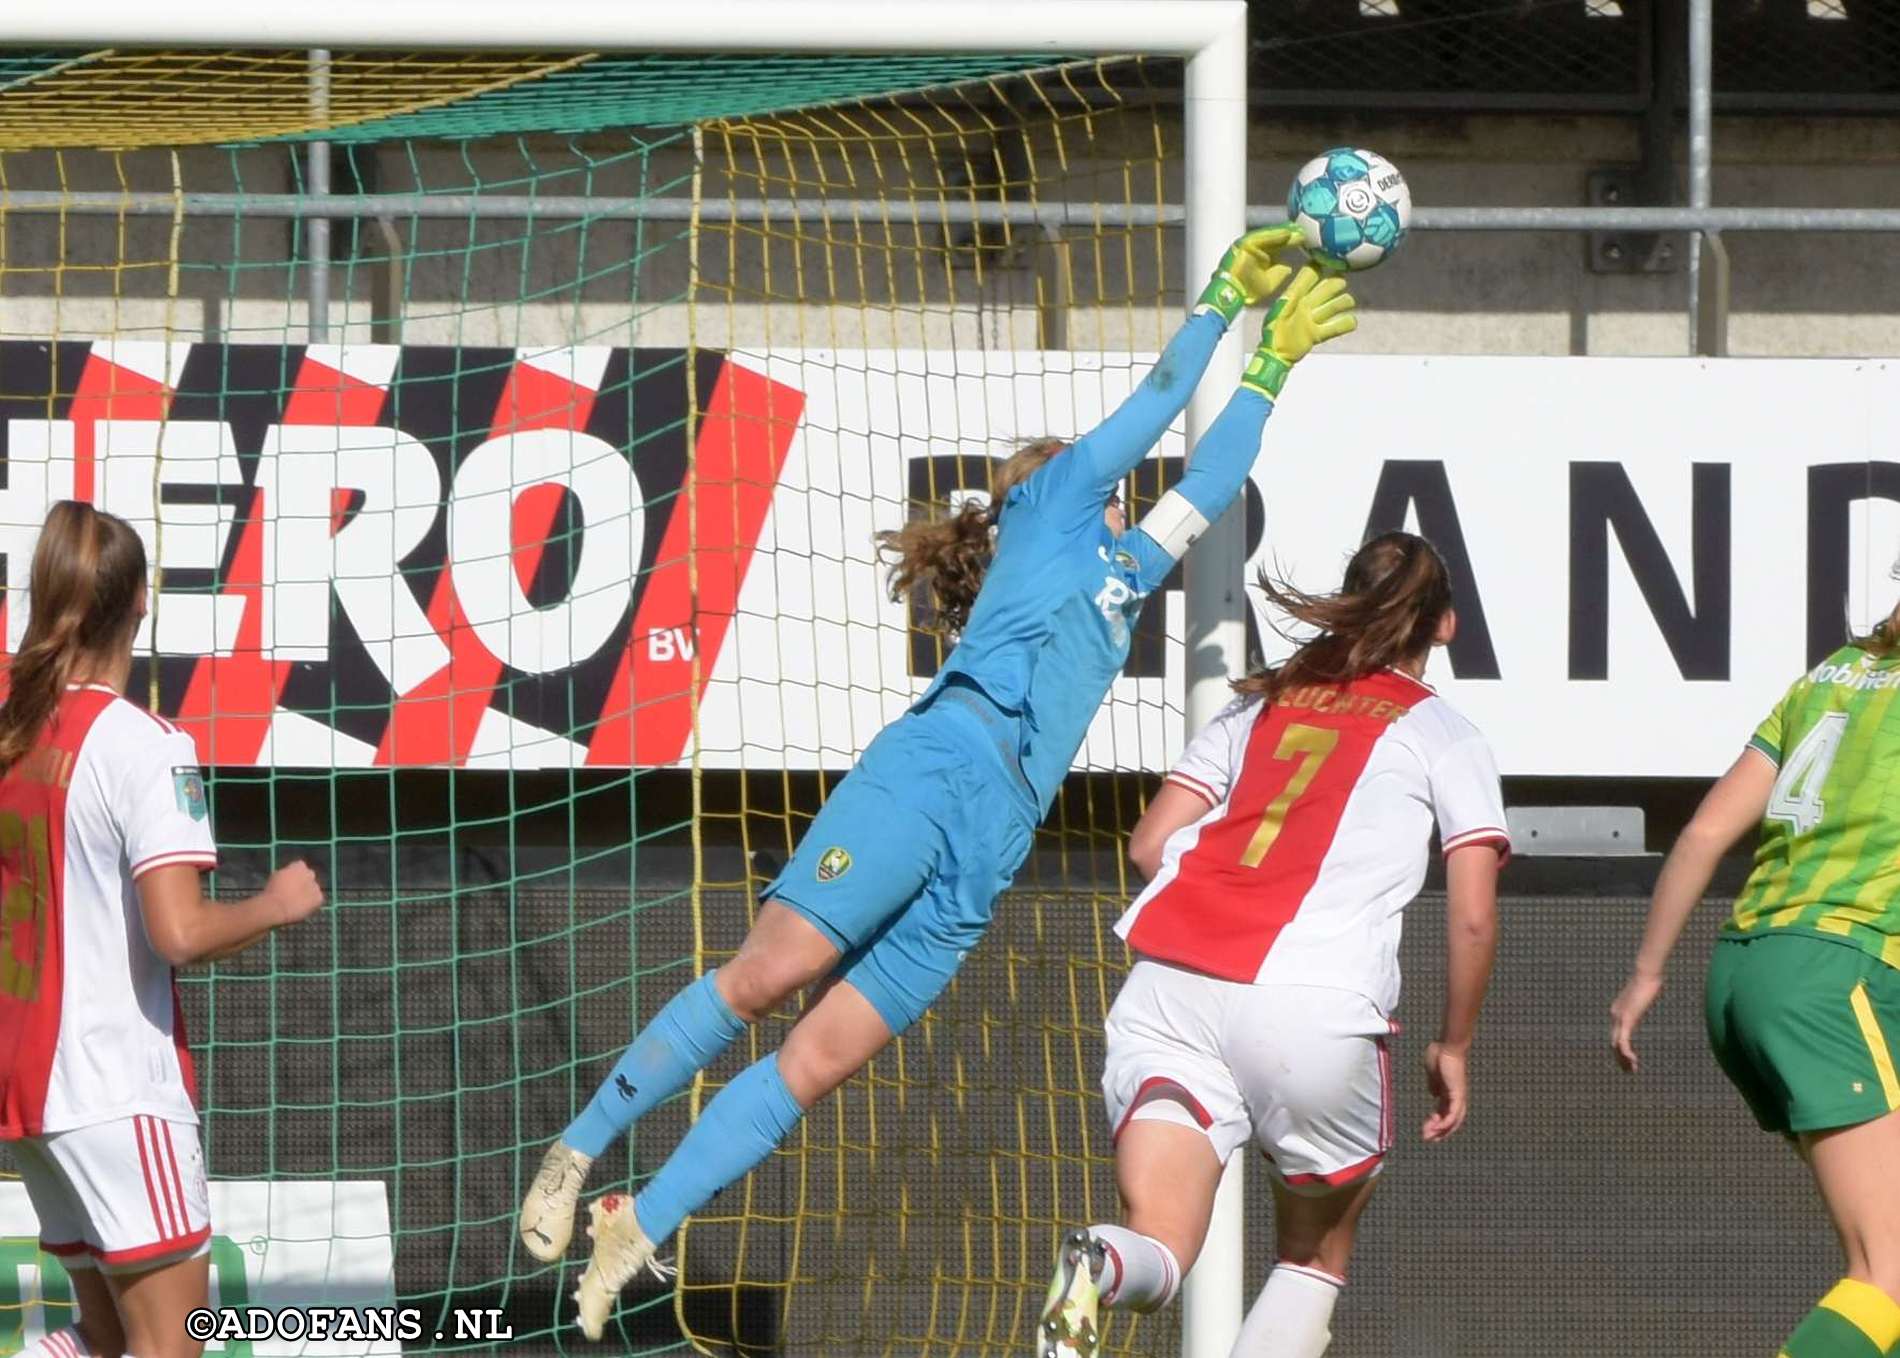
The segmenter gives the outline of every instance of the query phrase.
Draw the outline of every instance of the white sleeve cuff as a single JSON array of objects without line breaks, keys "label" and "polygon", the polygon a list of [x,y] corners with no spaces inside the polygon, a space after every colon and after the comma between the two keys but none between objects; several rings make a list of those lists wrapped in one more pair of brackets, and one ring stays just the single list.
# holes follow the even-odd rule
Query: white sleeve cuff
[{"label": "white sleeve cuff", "polygon": [[1208,528],[1208,522],[1188,499],[1172,488],[1163,495],[1157,503],[1140,521],[1139,528],[1172,558],[1178,560]]},{"label": "white sleeve cuff", "polygon": [[1166,775],[1164,782],[1178,786],[1202,798],[1212,807],[1219,807],[1220,800],[1209,785],[1198,779],[1177,770]]}]

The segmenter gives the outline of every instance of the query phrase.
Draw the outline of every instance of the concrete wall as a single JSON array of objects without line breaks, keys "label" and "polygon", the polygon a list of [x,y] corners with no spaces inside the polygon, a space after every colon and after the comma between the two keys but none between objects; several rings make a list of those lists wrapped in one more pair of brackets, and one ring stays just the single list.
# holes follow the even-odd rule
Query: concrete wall
[{"label": "concrete wall", "polygon": [[[697,306],[684,306],[692,253],[683,223],[401,222],[402,272],[392,277],[374,230],[356,261],[337,266],[333,322],[359,342],[396,295],[409,343],[517,344],[598,343],[881,347],[1147,347],[1159,342],[1175,311],[1157,303],[1208,263],[1181,261],[1179,232],[1069,232],[1070,298],[1053,293],[1056,248],[1033,234],[983,243],[838,216],[823,224],[703,228],[699,238]],[[265,342],[301,338],[307,316],[288,223],[273,219],[53,217],[15,213],[0,217],[0,337],[173,337]],[[1685,274],[1593,274],[1577,233],[1416,233],[1398,260],[1358,281],[1366,324],[1340,347],[1365,352],[1672,355],[1686,349]],[[1277,202],[1294,167],[1317,148],[1345,142],[1375,146],[1406,169],[1418,201],[1448,205],[1582,204],[1590,169],[1637,161],[1639,126],[1630,118],[1262,115],[1254,128],[1250,185],[1255,202]],[[1900,277],[1892,244],[1872,236],[1805,236],[1733,234],[1733,353],[1872,356],[1900,351]],[[1900,206],[1900,120],[1720,119],[1713,196],[1723,204]],[[687,196],[693,162],[683,134],[644,141],[621,135],[379,150],[381,188]],[[827,159],[793,139],[729,144],[708,138],[705,196],[881,199],[968,197],[961,181],[993,173],[991,143],[982,134],[937,132],[912,142],[867,140]],[[1115,203],[1179,201],[1181,169],[1173,113],[1136,110],[1033,132],[1025,145],[1039,196]],[[294,182],[285,148],[254,149],[165,152],[0,155],[0,184],[7,188],[291,191]]]}]

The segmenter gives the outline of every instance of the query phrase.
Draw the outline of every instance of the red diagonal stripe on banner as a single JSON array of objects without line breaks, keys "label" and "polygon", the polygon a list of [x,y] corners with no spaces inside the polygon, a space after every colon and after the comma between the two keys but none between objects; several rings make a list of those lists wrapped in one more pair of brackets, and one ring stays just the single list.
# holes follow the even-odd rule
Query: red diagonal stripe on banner
[{"label": "red diagonal stripe on banner", "polygon": [[[172,392],[163,383],[133,369],[113,363],[94,348],[83,364],[67,416],[74,429],[73,497],[78,500],[98,504],[98,492],[96,422],[105,419],[154,421],[166,418]],[[0,641],[5,638],[6,608],[0,603]],[[0,672],[0,700],[8,693],[4,674]]]},{"label": "red diagonal stripe on banner", "polygon": [[[680,642],[699,649],[699,693],[703,693],[735,614],[739,594],[806,400],[801,391],[727,360],[705,408],[678,510],[671,515],[655,566],[645,584],[625,655],[615,676],[586,761],[591,765],[663,765],[679,760],[690,736],[694,693],[692,655]],[[694,597],[688,552],[696,556],[698,595]]]},{"label": "red diagonal stripe on banner", "polygon": [[297,380],[286,401],[283,418],[285,424],[349,427],[370,427],[379,423],[387,397],[387,387],[365,381],[305,356]]},{"label": "red diagonal stripe on banner", "polygon": [[135,370],[117,365],[95,351],[90,352],[80,374],[67,418],[74,425],[74,498],[97,504],[97,455],[95,422],[101,420],[160,421],[166,416],[172,392],[161,382]]},{"label": "red diagonal stripe on banner", "polygon": [[[464,764],[504,666],[477,637],[457,597],[446,563],[427,613],[431,624],[448,644],[451,658],[446,666],[399,698],[377,754],[377,764]],[[546,428],[585,430],[597,392],[544,369],[517,362],[501,395],[488,438]],[[510,518],[517,536],[513,549],[515,565],[522,578],[532,581],[562,497],[529,492]]]},{"label": "red diagonal stripe on banner", "polygon": [[538,484],[525,489],[515,501],[511,513],[511,554],[514,573],[525,596],[531,590],[543,556],[548,536],[565,496],[563,488],[550,484]]},{"label": "red diagonal stripe on banner", "polygon": [[[177,715],[177,722],[194,737],[201,761],[207,764],[255,765],[269,734],[270,724],[291,668],[288,663],[270,660],[262,645],[265,493],[260,487],[254,494],[222,592],[243,597],[246,605],[231,654],[210,656],[197,665]],[[380,420],[386,391],[305,356],[286,398],[281,421],[286,425],[373,426]]]}]

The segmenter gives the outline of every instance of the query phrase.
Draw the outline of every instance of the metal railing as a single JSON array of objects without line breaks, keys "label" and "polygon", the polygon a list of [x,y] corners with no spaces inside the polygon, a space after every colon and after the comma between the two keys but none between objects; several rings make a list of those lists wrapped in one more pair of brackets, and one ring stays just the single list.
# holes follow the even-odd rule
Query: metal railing
[{"label": "metal railing", "polygon": [[[326,326],[330,288],[329,251],[316,246],[332,220],[557,220],[570,219],[727,222],[841,222],[898,226],[1004,225],[1052,231],[1083,226],[1122,227],[1181,226],[1188,220],[1184,205],[1107,205],[1061,202],[922,201],[751,199],[695,202],[692,198],[496,194],[330,193],[317,144],[312,144],[308,193],[264,194],[128,192],[0,191],[0,212],[174,216],[234,216],[292,219],[307,222],[312,245],[307,281],[313,329]],[[1727,349],[1728,265],[1723,232],[1900,232],[1900,209],[1718,206],[1711,203],[1713,0],[1688,0],[1688,200],[1685,206],[1418,207],[1412,228],[1423,231],[1690,233],[1686,296],[1692,352],[1720,355]],[[1280,215],[1272,208],[1254,208],[1247,214],[1250,225],[1268,224]],[[313,100],[321,97],[324,64],[313,54]]]}]

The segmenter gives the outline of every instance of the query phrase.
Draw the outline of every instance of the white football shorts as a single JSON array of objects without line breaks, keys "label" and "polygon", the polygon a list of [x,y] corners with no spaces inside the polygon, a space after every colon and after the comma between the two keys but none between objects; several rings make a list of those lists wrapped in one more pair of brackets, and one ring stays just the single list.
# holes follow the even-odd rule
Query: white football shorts
[{"label": "white football shorts", "polygon": [[1259,1145],[1280,1181],[1295,1192],[1322,1193],[1378,1174],[1394,1134],[1389,1038],[1396,1028],[1371,1000],[1355,992],[1327,987],[1238,983],[1150,960],[1137,960],[1113,1006],[1106,1025],[1105,1098],[1117,1140],[1131,1119],[1155,1118],[1200,1127],[1222,1163],[1251,1138]]},{"label": "white football shorts", "polygon": [[207,1175],[197,1126],[140,1115],[11,1143],[14,1157],[39,1222],[41,1248],[69,1268],[100,1268],[113,1273],[140,1271],[207,1252],[210,1236]]}]

